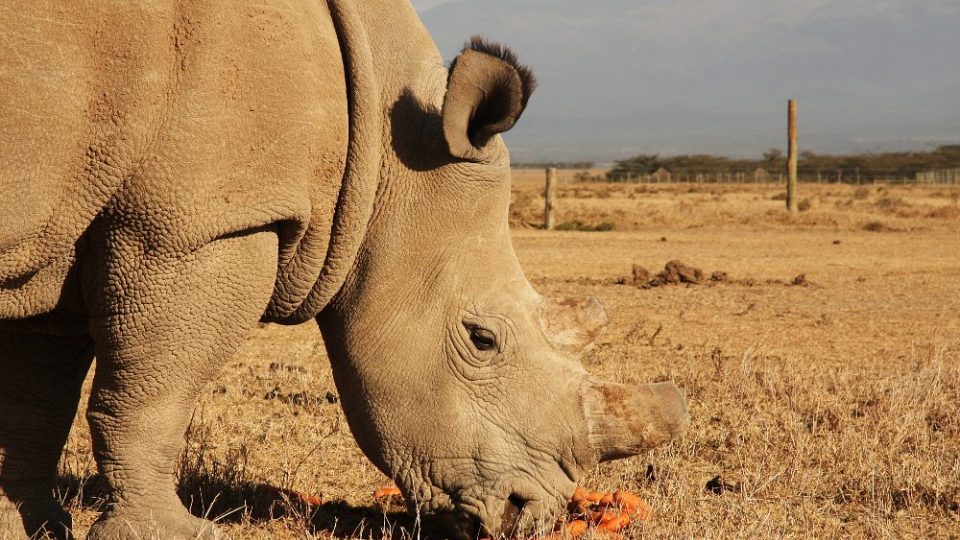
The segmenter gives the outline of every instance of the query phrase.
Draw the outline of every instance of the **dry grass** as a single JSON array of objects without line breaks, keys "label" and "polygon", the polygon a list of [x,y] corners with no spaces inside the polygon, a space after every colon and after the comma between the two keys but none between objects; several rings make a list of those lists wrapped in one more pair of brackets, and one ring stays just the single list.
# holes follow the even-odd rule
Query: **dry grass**
[{"label": "dry grass", "polygon": [[[577,183],[572,174],[561,175],[557,193],[559,201],[555,223],[581,223],[585,227],[604,223],[621,232],[656,228],[746,227],[759,228],[813,228],[858,229],[868,225],[894,231],[952,230],[960,218],[960,187],[896,186],[879,185],[863,186],[800,183],[800,214],[790,215],[783,212],[785,196],[783,187],[775,184],[740,185],[724,184],[679,184]],[[538,228],[542,225],[543,199],[543,173],[538,171],[522,171],[522,181],[515,182],[510,218],[512,226],[520,228]]]},{"label": "dry grass", "polygon": [[[686,437],[645,456],[599,466],[585,484],[594,489],[626,488],[643,494],[655,510],[653,521],[630,525],[629,538],[850,538],[960,538],[960,216],[955,189],[824,186],[801,186],[812,208],[793,217],[782,212],[773,186],[564,185],[558,222],[616,223],[614,232],[515,230],[515,244],[528,275],[541,292],[554,296],[598,295],[610,312],[612,325],[585,364],[591,372],[625,382],[673,379],[688,393],[694,423]],[[218,517],[235,539],[417,538],[415,520],[395,505],[383,509],[372,502],[370,492],[388,481],[361,456],[346,427],[317,330],[308,326],[257,328],[218,380],[208,386],[197,409],[182,462],[180,495],[197,513]],[[87,430],[80,416],[63,460],[63,494],[83,533],[94,518],[102,491],[93,475]],[[625,284],[634,263],[656,271],[672,258],[729,277],[726,281],[644,289]],[[514,208],[514,222],[533,219],[538,195],[533,182],[520,183],[515,195],[530,198],[529,208]],[[322,494],[325,503],[316,508],[303,504],[296,493]],[[881,223],[877,231],[863,230],[871,222]],[[713,492],[704,486],[719,474]]]}]

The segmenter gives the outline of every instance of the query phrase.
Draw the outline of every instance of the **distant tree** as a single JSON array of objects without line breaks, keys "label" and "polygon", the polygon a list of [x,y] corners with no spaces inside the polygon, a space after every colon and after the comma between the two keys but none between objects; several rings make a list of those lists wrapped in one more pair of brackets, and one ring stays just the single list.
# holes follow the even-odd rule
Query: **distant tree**
[{"label": "distant tree", "polygon": [[[884,179],[912,178],[919,172],[932,170],[960,168],[960,145],[943,145],[931,152],[893,152],[841,155],[819,154],[809,151],[802,152],[799,157],[798,170],[801,178],[813,178],[819,175],[827,179],[854,182],[859,175],[861,181]],[[706,154],[686,155],[663,157],[653,154],[643,154],[619,161],[606,177],[611,180],[624,180],[650,174],[662,166],[676,178],[691,177],[696,174],[723,175],[734,173],[753,173],[759,166],[771,173],[779,172],[785,165],[784,153],[776,148],[771,148],[762,154],[762,159],[748,160],[738,160]]]},{"label": "distant tree", "polygon": [[937,148],[933,153],[954,157],[960,159],[960,144],[955,144],[953,145],[942,145]]},{"label": "distant tree", "polygon": [[662,166],[659,155],[655,154],[642,154],[623,160],[617,161],[612,169],[607,174],[608,179],[615,180],[622,180],[629,177],[650,174]]},{"label": "distant tree", "polygon": [[840,168],[843,172],[843,176],[852,182],[873,179],[875,171],[867,166],[868,161],[863,156],[857,155],[847,157],[841,161]]},{"label": "distant tree", "polygon": [[560,169],[590,169],[594,167],[595,163],[592,161],[560,161],[558,162],[547,161],[543,162],[517,162],[511,163],[511,167],[518,169],[538,169],[552,167]]},{"label": "distant tree", "polygon": [[770,171],[777,170],[783,168],[786,164],[783,151],[778,148],[772,147],[763,153],[763,159],[765,163],[765,167]]}]

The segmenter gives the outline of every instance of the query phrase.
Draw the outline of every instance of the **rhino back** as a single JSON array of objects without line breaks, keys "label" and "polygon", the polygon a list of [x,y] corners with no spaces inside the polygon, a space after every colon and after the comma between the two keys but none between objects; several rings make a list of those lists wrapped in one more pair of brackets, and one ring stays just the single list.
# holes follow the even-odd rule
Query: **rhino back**
[{"label": "rhino back", "polygon": [[284,223],[281,259],[291,257],[306,236],[315,249],[324,250],[346,148],[346,99],[338,40],[323,3],[304,1],[275,5],[244,2],[62,2],[26,3],[14,9],[0,8],[0,34],[10,36],[0,47],[0,187],[5,195],[0,200],[0,319],[23,317],[52,309],[75,256],[75,243],[97,215],[122,213],[147,251],[189,250],[223,234],[274,222]]}]

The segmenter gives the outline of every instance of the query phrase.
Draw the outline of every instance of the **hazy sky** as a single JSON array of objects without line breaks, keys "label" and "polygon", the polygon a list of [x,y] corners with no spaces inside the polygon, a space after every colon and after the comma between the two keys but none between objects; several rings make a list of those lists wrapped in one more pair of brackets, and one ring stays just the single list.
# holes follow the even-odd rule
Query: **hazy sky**
[{"label": "hazy sky", "polygon": [[412,1],[448,61],[470,34],[480,33],[509,44],[534,69],[541,83],[524,118],[508,139],[516,160],[589,158],[607,160],[642,152],[667,154],[709,152],[741,156],[758,155],[768,147],[784,147],[786,100],[793,97],[799,101],[801,146],[807,150],[841,152],[931,148],[937,144],[960,143],[960,0],[791,0],[775,2],[748,0],[416,0]]},{"label": "hazy sky", "polygon": [[411,2],[415,8],[419,11],[426,10],[441,4],[448,3],[454,0],[415,0]]}]

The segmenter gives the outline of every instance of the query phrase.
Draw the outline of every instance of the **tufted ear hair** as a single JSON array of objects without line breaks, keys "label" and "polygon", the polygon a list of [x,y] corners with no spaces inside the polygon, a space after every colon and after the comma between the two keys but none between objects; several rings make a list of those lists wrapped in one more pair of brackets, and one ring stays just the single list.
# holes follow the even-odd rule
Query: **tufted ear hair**
[{"label": "tufted ear hair", "polygon": [[476,161],[482,159],[484,148],[491,138],[512,128],[522,113],[536,85],[535,79],[530,69],[520,64],[515,54],[509,49],[500,44],[489,42],[478,36],[474,36],[451,65],[442,112],[443,132],[451,154],[464,159]]}]

